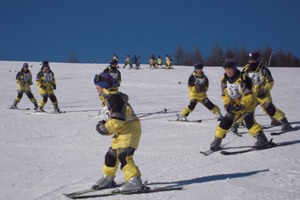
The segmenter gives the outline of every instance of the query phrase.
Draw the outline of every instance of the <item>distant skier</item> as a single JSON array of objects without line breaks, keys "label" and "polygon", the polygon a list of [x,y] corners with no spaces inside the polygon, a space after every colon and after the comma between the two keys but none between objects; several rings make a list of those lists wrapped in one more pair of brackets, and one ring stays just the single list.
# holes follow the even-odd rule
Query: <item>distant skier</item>
[{"label": "distant skier", "polygon": [[125,63],[123,67],[124,68],[128,65],[129,65],[129,69],[132,69],[133,68],[132,63],[130,56],[131,55],[127,55],[125,61]]},{"label": "distant skier", "polygon": [[111,61],[115,60],[117,64],[116,65],[117,68],[119,68],[118,63],[118,57],[116,53],[114,53],[114,55]]},{"label": "distant skier", "polygon": [[166,55],[166,68],[169,69],[173,69],[171,57],[168,55]]},{"label": "distant skier", "polygon": [[139,69],[140,65],[139,57],[134,54],[134,56],[132,58],[132,63],[135,64],[135,69]]},{"label": "distant skier", "polygon": [[156,68],[157,68],[157,65],[155,56],[152,54],[149,60],[150,68],[153,68],[151,67]]},{"label": "distant skier", "polygon": [[199,63],[194,65],[194,71],[190,76],[188,82],[189,93],[190,99],[190,104],[185,108],[178,114],[178,120],[181,121],[188,121],[187,117],[195,108],[198,102],[202,104],[213,113],[218,116],[218,120],[221,120],[222,116],[222,115],[218,106],[214,104],[209,100],[207,96],[207,92],[209,87],[209,81],[206,75],[204,74],[203,69],[204,66]]},{"label": "distant skier", "polygon": [[22,69],[17,73],[16,78],[17,88],[18,94],[16,98],[10,108],[11,109],[18,109],[17,106],[17,105],[20,101],[22,98],[24,93],[28,96],[29,100],[34,104],[34,110],[38,110],[38,106],[36,98],[32,94],[30,86],[33,84],[32,79],[32,75],[29,69],[28,63],[24,63]]},{"label": "distant skier", "polygon": [[227,112],[226,114],[217,127],[215,133],[215,138],[211,145],[210,149],[214,151],[219,150],[222,140],[226,135],[231,127],[234,121],[244,116],[244,121],[247,128],[251,136],[255,137],[257,140],[253,147],[254,148],[259,149],[263,148],[267,146],[269,142],[262,130],[261,125],[256,122],[254,118],[254,114],[253,105],[255,109],[256,101],[253,101],[252,88],[252,80],[247,76],[237,69],[237,64],[235,60],[231,59],[226,59],[223,65],[225,72],[224,77],[221,82],[222,96],[223,101],[225,109]]},{"label": "distant skier", "polygon": [[120,87],[120,85],[122,80],[121,79],[121,73],[117,68],[117,62],[116,60],[112,60],[110,63],[109,67],[108,65],[107,68],[102,72],[107,73],[109,73],[114,79],[118,81]]},{"label": "distant skier", "polygon": [[162,67],[162,62],[163,62],[161,57],[159,56],[158,55],[157,63],[157,67],[161,67],[162,69],[163,65]]},{"label": "distant skier", "polygon": [[136,56],[135,65],[136,69],[140,69],[140,59],[141,57],[140,56]]},{"label": "distant skier", "polygon": [[37,75],[37,77],[36,82],[39,89],[39,92],[42,97],[42,99],[39,103],[39,107],[37,111],[40,112],[45,112],[45,110],[43,109],[48,100],[49,97],[54,107],[54,112],[60,112],[60,110],[58,106],[58,102],[56,97],[54,93],[54,90],[56,90],[56,83],[55,79],[54,74],[50,68],[49,63],[48,61],[43,61],[42,63],[42,67],[40,71]]},{"label": "distant skier", "polygon": [[[248,60],[248,64],[244,66],[243,72],[252,79],[253,87],[253,97],[257,103],[253,109],[255,110],[256,105],[260,105],[265,112],[272,118],[271,125],[273,126],[281,124],[282,131],[288,131],[292,128],[287,119],[284,113],[273,104],[271,94],[270,92],[274,85],[274,81],[270,71],[268,68],[266,68],[262,62],[260,54],[258,52],[254,52],[249,54]],[[232,126],[231,131],[237,134],[239,125],[242,121],[240,120]]]},{"label": "distant skier", "polygon": [[112,140],[112,144],[105,156],[105,162],[103,168],[104,175],[91,187],[98,190],[114,186],[114,179],[120,161],[121,165],[121,170],[123,171],[125,178],[125,183],[118,188],[119,191],[132,191],[141,190],[142,185],[141,174],[133,159],[134,152],[138,147],[141,135],[141,124],[138,118],[135,114],[131,106],[128,102],[128,97],[126,94],[116,91],[115,87],[118,83],[113,77],[106,73],[102,73],[95,76],[94,82],[102,102],[101,113],[101,119],[96,126],[97,132],[102,135],[109,136],[113,135]]}]

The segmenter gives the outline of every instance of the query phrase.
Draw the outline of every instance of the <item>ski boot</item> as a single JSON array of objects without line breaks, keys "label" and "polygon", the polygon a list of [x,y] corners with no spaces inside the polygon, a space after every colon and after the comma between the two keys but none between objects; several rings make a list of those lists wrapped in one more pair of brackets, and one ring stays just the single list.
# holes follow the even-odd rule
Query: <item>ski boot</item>
[{"label": "ski boot", "polygon": [[37,108],[39,109],[36,110],[36,112],[45,113],[47,112],[42,108],[44,107],[41,106]]},{"label": "ski boot", "polygon": [[188,121],[187,117],[181,114],[177,114],[177,121]]},{"label": "ski boot", "polygon": [[221,146],[222,138],[217,138],[216,136],[214,140],[211,144],[210,150],[211,149],[213,151],[217,151],[221,149],[220,144]]},{"label": "ski boot", "polygon": [[281,121],[281,128],[283,132],[288,131],[292,129],[292,127],[289,122],[288,122],[286,118],[283,118]]},{"label": "ski boot", "polygon": [[130,179],[130,180],[126,182],[115,191],[120,192],[131,192],[138,191],[142,190],[142,185],[143,187],[142,181],[140,176],[136,176],[131,178]]},{"label": "ski boot", "polygon": [[273,118],[271,118],[271,126],[279,126],[282,124],[280,122]]},{"label": "ski boot", "polygon": [[38,109],[38,105],[35,101],[34,106],[34,110],[36,113]]},{"label": "ski boot", "polygon": [[61,113],[60,109],[59,109],[58,105],[54,105],[54,113]]},{"label": "ski boot", "polygon": [[15,99],[13,103],[10,107],[10,109],[18,109],[17,105],[18,103]]},{"label": "ski boot", "polygon": [[264,133],[262,132],[258,132],[260,133],[257,133],[255,137],[257,140],[253,147],[251,148],[258,149],[262,149],[267,147],[269,143],[269,142]]},{"label": "ski boot", "polygon": [[107,188],[111,188],[115,186],[116,184],[114,180],[114,177],[112,176],[107,176],[105,175],[99,179],[91,188],[95,190],[99,190]]}]

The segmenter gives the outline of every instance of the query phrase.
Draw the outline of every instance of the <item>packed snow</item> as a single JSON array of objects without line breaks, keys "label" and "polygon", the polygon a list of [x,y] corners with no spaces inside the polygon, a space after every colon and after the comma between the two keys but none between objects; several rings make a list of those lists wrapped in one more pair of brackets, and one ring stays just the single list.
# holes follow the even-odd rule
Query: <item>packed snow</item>
[{"label": "packed snow", "polygon": [[[147,65],[141,65],[141,70],[123,69],[121,63],[122,83],[119,90],[128,94],[132,105],[141,120],[143,130],[140,145],[134,156],[135,160],[141,171],[143,181],[148,181],[150,187],[173,186],[183,186],[184,190],[137,195],[104,197],[108,199],[165,199],[180,200],[185,199],[252,200],[280,200],[284,199],[293,200],[300,199],[300,100],[300,68],[270,68],[275,81],[272,94],[274,104],[284,112],[295,130],[278,136],[270,136],[271,131],[279,131],[281,127],[275,127],[265,130],[267,137],[275,142],[291,142],[293,144],[261,151],[254,151],[243,154],[226,156],[216,152],[206,157],[198,152],[208,150],[218,123],[215,116],[201,104],[197,105],[195,110],[189,116],[189,120],[203,119],[202,123],[189,123],[168,121],[176,118],[176,114],[189,104],[187,81],[193,70],[193,67],[175,66],[173,70],[159,69],[149,69]],[[102,71],[108,64],[86,64],[50,63],[51,68],[55,74],[57,85],[56,95],[61,109],[67,113],[62,114],[38,114],[33,112],[33,105],[24,94],[18,108],[30,108],[30,110],[14,110],[8,109],[17,95],[15,77],[17,72],[21,69],[23,62],[7,61],[0,61],[1,82],[0,87],[1,96],[0,149],[0,199],[25,200],[56,199],[67,199],[62,194],[89,188],[102,176],[102,168],[104,156],[110,145],[111,137],[97,134],[95,127],[99,119],[98,114],[100,103],[93,81],[94,75]],[[224,113],[221,97],[220,80],[225,71],[220,67],[205,67],[204,71],[210,82],[208,96],[212,102],[218,105]],[[242,138],[228,133],[222,144],[228,147],[235,147],[255,144],[255,139],[248,134],[246,128],[241,128]],[[255,116],[257,121],[263,125],[270,125],[270,119],[258,106]],[[34,79],[41,66],[39,62],[28,62]],[[41,101],[35,81],[31,88],[35,97]],[[125,181],[122,172],[118,170],[115,180],[119,183]],[[49,100],[44,109],[50,113],[54,109]],[[167,108],[167,112],[155,113]]]}]

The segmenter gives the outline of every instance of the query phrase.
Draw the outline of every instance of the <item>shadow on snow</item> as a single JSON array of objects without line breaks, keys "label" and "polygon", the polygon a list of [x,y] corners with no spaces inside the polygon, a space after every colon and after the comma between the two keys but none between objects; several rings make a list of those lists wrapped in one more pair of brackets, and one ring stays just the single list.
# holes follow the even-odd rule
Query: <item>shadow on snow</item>
[{"label": "shadow on snow", "polygon": [[228,179],[241,178],[254,175],[260,173],[269,171],[269,169],[266,169],[262,170],[258,170],[254,171],[237,173],[223,174],[214,175],[201,177],[191,179],[187,180],[176,181],[172,182],[154,182],[148,183],[148,185],[152,185],[167,184],[171,184],[174,186],[182,186],[189,185],[197,183],[202,183],[215,181],[224,180]]}]

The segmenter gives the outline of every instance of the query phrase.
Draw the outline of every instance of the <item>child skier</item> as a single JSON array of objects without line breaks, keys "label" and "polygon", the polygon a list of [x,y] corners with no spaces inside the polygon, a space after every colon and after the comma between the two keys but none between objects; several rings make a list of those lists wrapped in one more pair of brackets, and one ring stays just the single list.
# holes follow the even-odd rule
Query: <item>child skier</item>
[{"label": "child skier", "polygon": [[36,99],[33,95],[30,87],[33,83],[32,80],[32,76],[28,66],[28,63],[24,63],[22,68],[21,71],[18,72],[16,76],[17,88],[18,94],[16,98],[10,108],[11,109],[18,109],[17,106],[17,105],[20,101],[21,100],[24,93],[28,96],[29,100],[34,104],[34,110],[37,110],[38,108],[37,100]]},{"label": "child skier", "polygon": [[181,121],[188,121],[187,117],[195,108],[198,102],[202,104],[213,113],[218,116],[218,120],[221,120],[222,116],[222,115],[218,106],[214,104],[209,100],[207,96],[207,92],[209,87],[209,81],[203,71],[203,65],[199,63],[194,66],[194,71],[189,78],[188,83],[190,100],[190,104],[185,108],[178,114],[178,120]]},{"label": "child skier", "polygon": [[102,120],[100,120],[96,126],[97,132],[102,135],[113,135],[112,140],[112,144],[105,156],[105,160],[103,170],[104,175],[91,187],[98,190],[112,187],[114,184],[114,179],[119,163],[121,163],[121,170],[123,171],[125,178],[125,183],[116,190],[123,192],[126,191],[134,191],[142,189],[141,173],[135,163],[133,157],[135,151],[138,147],[141,135],[141,124],[128,101],[128,97],[125,93],[118,92],[115,88],[118,83],[112,76],[106,73],[102,73],[95,76],[94,82],[102,103],[101,114],[102,112]]}]

